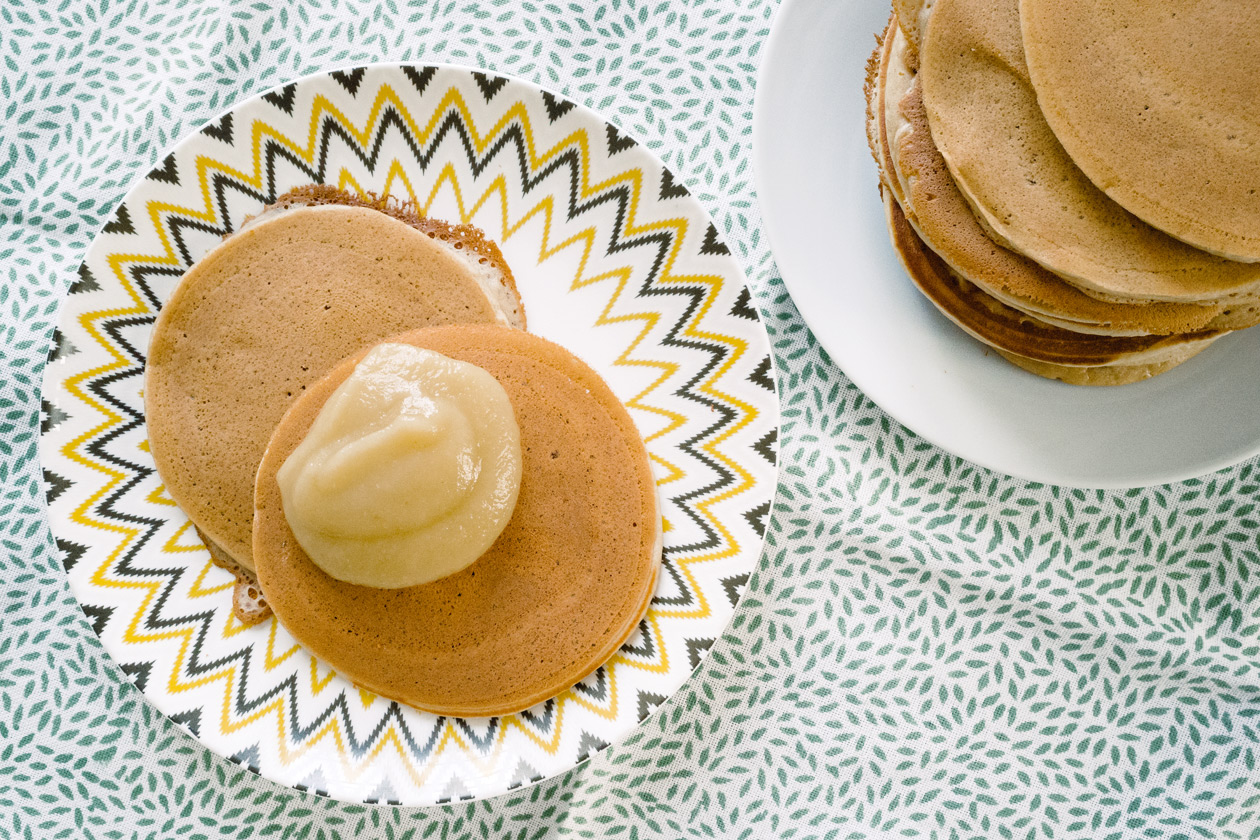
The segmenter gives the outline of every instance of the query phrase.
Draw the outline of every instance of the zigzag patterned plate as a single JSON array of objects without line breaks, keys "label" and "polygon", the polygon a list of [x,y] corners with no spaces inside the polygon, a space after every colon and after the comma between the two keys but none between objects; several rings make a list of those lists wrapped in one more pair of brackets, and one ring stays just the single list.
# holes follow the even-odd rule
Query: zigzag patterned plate
[{"label": "zigzag patterned plate", "polygon": [[[727,623],[758,556],[774,490],[778,411],[768,344],[739,270],[704,211],[654,155],[588,110],[525,83],[457,68],[375,66],[311,77],[247,101],[185,140],[132,190],[93,244],[69,293],[45,376],[42,456],[52,526],[73,591],[109,654],[152,703],[213,750],[276,781],[346,800],[417,805],[488,796],[567,770],[627,733],[681,686]],[[188,266],[278,194],[311,181],[408,197],[437,217],[478,224],[500,243],[519,281],[532,330],[569,347],[598,369],[631,410],[653,457],[666,520],[664,567],[652,606],[640,629],[606,666],[567,693],[516,716],[461,721],[424,714],[356,689],[299,647],[274,620],[246,629],[231,618],[229,574],[214,566],[187,521],[165,493],[147,450],[142,398],[144,357],[154,316]]]}]

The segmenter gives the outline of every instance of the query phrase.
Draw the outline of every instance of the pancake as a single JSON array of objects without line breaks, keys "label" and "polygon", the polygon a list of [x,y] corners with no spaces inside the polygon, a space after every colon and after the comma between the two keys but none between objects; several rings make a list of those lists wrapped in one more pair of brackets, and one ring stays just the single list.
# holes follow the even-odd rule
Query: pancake
[{"label": "pancake", "polygon": [[933,141],[920,90],[905,65],[904,37],[894,29],[887,53],[889,64],[883,94],[886,98],[884,135],[889,138],[890,168],[896,178],[900,203],[919,236],[959,274],[1011,307],[1067,327],[1103,335],[1166,335],[1208,328],[1235,328],[1251,324],[1212,323],[1227,307],[1172,303],[1120,304],[1103,301],[1086,294],[1029,259],[996,243],[987,233],[960,192]]},{"label": "pancake", "polygon": [[[459,323],[506,323],[524,327],[524,315],[511,275],[496,247],[474,228],[421,218],[407,208],[381,199],[360,199],[324,186],[291,192],[205,256],[187,272],[156,321],[146,364],[145,405],[150,448],[168,492],[220,556],[249,572],[253,567],[251,545],[254,477],[268,439],[291,401],[347,355],[388,335],[425,326]],[[242,620],[250,608],[238,599]]]},{"label": "pancake", "polygon": [[913,81],[913,75],[904,62],[894,60],[892,53],[895,46],[906,47],[905,37],[895,37],[899,31],[899,15],[894,11],[884,32],[876,36],[877,45],[867,62],[864,95],[866,99],[866,125],[868,146],[876,163],[880,178],[881,197],[889,189],[899,204],[905,203],[902,185],[893,174],[885,110],[890,102],[903,95]]},{"label": "pancake", "polygon": [[887,63],[886,50],[889,34],[896,25],[896,16],[895,11],[884,32],[876,34],[876,46],[866,62],[863,92],[866,105],[865,114],[865,127],[868,146],[880,174],[881,194],[885,180],[884,173],[881,135],[882,125],[882,118],[877,114],[882,90],[884,69]]},{"label": "pancake", "polygon": [[1111,198],[1148,223],[1196,247],[1237,260],[1260,262],[1260,15],[1260,3],[1245,0],[1021,0],[1023,41],[1030,77],[1046,120],[1078,167]]},{"label": "pancake", "polygon": [[934,140],[958,186],[987,231],[1002,244],[1030,258],[1093,296],[1121,302],[1150,301],[1204,302],[1260,292],[1260,265],[1229,261],[1183,243],[1141,221],[1105,195],[1077,168],[1045,121],[1030,82],[1024,56],[1017,0],[935,0],[920,54],[919,78]]},{"label": "pancake", "polygon": [[907,184],[895,171],[895,127],[894,116],[899,113],[899,104],[914,86],[915,76],[909,62],[910,46],[899,25],[901,19],[898,14],[890,25],[884,39],[877,107],[879,124],[880,152],[880,163],[890,188],[904,210],[908,205],[909,198],[906,193]]},{"label": "pancake", "polygon": [[908,64],[911,69],[917,69],[918,61],[918,52],[922,43],[922,38],[935,0],[893,0],[893,9],[897,19],[897,25],[906,43],[906,53]]},{"label": "pancake", "polygon": [[526,316],[513,275],[497,244],[474,225],[455,224],[423,215],[409,203],[370,193],[364,194],[350,193],[330,185],[312,184],[293,189],[282,195],[255,219],[297,208],[331,205],[369,208],[386,214],[425,234],[449,255],[463,262],[485,294],[491,301],[499,323],[522,329],[526,329]]},{"label": "pancake", "polygon": [[[886,191],[884,203],[892,243],[909,276],[936,308],[971,336],[1001,352],[1007,359],[1036,374],[1080,384],[1127,384],[1164,371],[1193,356],[1221,335],[1218,331],[1174,336],[1117,337],[1095,336],[1048,325],[1000,303],[950,271],[946,263],[920,240],[895,201]],[[1095,368],[1116,368],[1105,375],[1086,373]]]},{"label": "pancake", "polygon": [[256,576],[252,569],[246,569],[199,529],[194,527],[200,539],[207,549],[214,564],[232,573],[236,579],[233,589],[233,612],[239,622],[247,626],[258,623],[271,615],[271,610],[265,599],[257,582]]},{"label": "pancake", "polygon": [[994,351],[1013,364],[1029,372],[1045,378],[1058,380],[1068,384],[1082,386],[1112,386],[1136,383],[1166,372],[1206,349],[1207,343],[1185,344],[1177,354],[1162,362],[1148,364],[1130,365],[1121,364],[1098,367],[1072,367],[1055,365],[1026,358],[1001,350]]},{"label": "pancake", "polygon": [[[909,99],[914,86],[913,75],[903,57],[907,51],[895,14],[867,64],[867,136],[880,173],[880,188],[893,245],[912,280],[939,310],[975,338],[988,345],[1013,364],[1038,375],[1077,385],[1119,385],[1139,381],[1166,371],[1203,350],[1221,331],[1205,331],[1199,335],[1140,341],[1091,340],[1079,323],[1056,323],[1055,319],[1033,315],[1006,305],[967,280],[921,239],[904,209],[908,197],[902,188],[913,190],[912,182],[894,165],[886,123],[897,119],[906,124],[905,115],[891,101],[898,98]],[[919,192],[929,203],[941,198],[931,192]],[[1212,320],[1219,323],[1233,317],[1228,310]],[[940,186],[948,188],[953,183],[946,172]],[[963,219],[978,227],[968,209]],[[1020,354],[1032,352],[1038,359]],[[1139,308],[1120,305],[1121,310]]]},{"label": "pancake", "polygon": [[604,663],[637,627],[651,599],[661,552],[661,520],[647,452],[626,410],[598,375],[565,349],[527,333],[493,326],[459,325],[416,331],[392,338],[475,364],[492,373],[508,393],[520,427],[523,467],[519,498],[511,519],[494,545],[467,569],[425,585],[389,590],[346,584],[327,575],[299,547],[285,519],[275,473],[304,436],[324,402],[370,348],[364,348],[305,391],[277,426],[258,471],[253,552],[266,598],[283,624],[305,647],[358,685],[425,711],[466,717],[505,714],[525,709],[565,690]]}]

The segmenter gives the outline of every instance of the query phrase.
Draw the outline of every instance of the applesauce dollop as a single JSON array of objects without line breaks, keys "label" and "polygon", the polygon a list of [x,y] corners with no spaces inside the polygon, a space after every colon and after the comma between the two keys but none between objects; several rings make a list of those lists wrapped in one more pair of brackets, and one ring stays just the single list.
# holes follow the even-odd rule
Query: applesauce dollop
[{"label": "applesauce dollop", "polygon": [[386,343],[373,348],[326,401],[306,435],[277,472],[285,518],[303,550],[326,574],[348,583],[390,589],[426,584],[466,568],[491,546],[509,522],[519,494],[522,466],[519,426],[505,390],[492,375],[478,366],[410,345]]}]

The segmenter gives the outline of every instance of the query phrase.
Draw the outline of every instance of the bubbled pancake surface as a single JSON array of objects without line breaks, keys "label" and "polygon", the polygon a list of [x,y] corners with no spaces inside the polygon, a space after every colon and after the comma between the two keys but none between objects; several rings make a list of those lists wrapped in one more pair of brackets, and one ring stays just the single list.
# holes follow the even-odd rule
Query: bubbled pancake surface
[{"label": "bubbled pancake surface", "polygon": [[297,209],[263,220],[234,234],[193,266],[162,309],[154,330],[146,364],[145,403],[150,448],[169,494],[203,533],[243,567],[252,568],[251,540],[255,473],[270,435],[293,399],[347,355],[385,336],[425,326],[462,322],[493,323],[497,313],[466,265],[421,232],[374,208],[330,205]]},{"label": "bubbled pancake surface", "polygon": [[[1028,258],[1000,245],[986,232],[961,193],[933,141],[919,86],[914,84],[899,100],[899,107],[885,109],[887,135],[894,140],[890,148],[894,171],[904,194],[903,208],[919,236],[963,277],[1009,305],[1032,314],[1079,324],[1083,330],[1114,335],[1172,334],[1206,328],[1226,307],[1185,303],[1122,304],[1102,300],[1086,294]],[[895,45],[901,34],[894,31],[894,45],[889,54],[894,66],[901,52]],[[889,79],[897,77],[890,68]]]},{"label": "bubbled pancake surface", "polygon": [[1225,260],[1188,245],[1144,223],[1098,189],[1073,162],[1046,122],[1028,76],[1017,0],[935,0],[920,54],[919,77],[934,139],[957,184],[988,231],[1002,243],[1032,259],[1091,294],[1115,300],[1200,302],[1260,290],[1260,265]]},{"label": "bubbled pancake surface", "polygon": [[573,354],[537,336],[500,327],[459,325],[412,332],[392,338],[484,367],[499,380],[511,399],[521,431],[523,474],[517,506],[506,528],[486,554],[459,573],[422,586],[389,590],[350,585],[326,575],[298,546],[284,518],[275,472],[304,436],[325,401],[370,347],[341,363],[296,401],[276,430],[258,472],[254,551],[260,583],[276,615],[302,644],[354,683],[425,711],[462,716],[504,714],[525,709],[570,687],[606,661],[635,629],[650,601],[660,557],[661,520],[646,450],[626,410],[599,376]]},{"label": "bubbled pancake surface", "polygon": [[1021,15],[1024,48],[1033,85],[1046,120],[1080,169],[1113,199],[1152,225],[1205,250],[1239,260],[1260,261],[1260,4],[1252,0],[1022,0]]},{"label": "bubbled pancake surface", "polygon": [[411,202],[373,193],[351,193],[329,184],[312,184],[295,188],[278,197],[263,212],[282,211],[295,207],[334,205],[371,208],[386,214],[429,236],[431,240],[467,264],[498,311],[499,322],[521,329],[526,329],[526,315],[514,277],[498,245],[476,226],[465,224],[455,224],[425,215]]}]

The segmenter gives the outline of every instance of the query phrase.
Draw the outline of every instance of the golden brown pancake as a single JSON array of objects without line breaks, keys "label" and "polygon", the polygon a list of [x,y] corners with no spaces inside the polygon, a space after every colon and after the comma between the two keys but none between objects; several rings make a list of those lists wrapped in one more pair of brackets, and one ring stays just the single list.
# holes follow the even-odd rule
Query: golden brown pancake
[{"label": "golden brown pancake", "polygon": [[[940,311],[1013,364],[1038,375],[1077,385],[1117,385],[1140,381],[1168,370],[1202,351],[1223,332],[1256,323],[1260,310],[1254,299],[1233,298],[1228,304],[1205,306],[1173,303],[1123,304],[1101,301],[1078,291],[1038,265],[992,241],[959,191],[932,140],[914,75],[911,47],[895,13],[867,66],[867,135],[881,175],[881,190],[893,244],[912,279]],[[1105,336],[1146,336],[1155,331],[1174,334],[1125,344]],[[930,219],[916,219],[915,198]],[[939,242],[928,241],[923,231],[934,231]],[[968,270],[984,283],[970,283]]]},{"label": "golden brown pancake", "polygon": [[[998,244],[984,230],[956,185],[931,136],[919,86],[911,84],[897,106],[884,109],[887,136],[894,140],[890,143],[891,167],[901,189],[903,208],[919,236],[959,274],[1008,305],[1025,312],[1085,331],[1108,335],[1172,334],[1207,328],[1226,308],[1223,304],[1207,305],[1170,303],[1122,304],[1103,301],[1084,293],[1036,263]],[[894,32],[888,79],[897,80],[900,32]],[[886,85],[886,96],[895,96],[895,86]]]},{"label": "golden brown pancake", "polygon": [[1092,335],[1067,330],[1047,324],[999,302],[952,272],[944,261],[921,241],[890,194],[884,200],[886,216],[894,248],[911,278],[923,293],[942,313],[974,338],[1000,351],[1041,364],[1044,370],[1122,366],[1138,371],[1152,365],[1159,366],[1162,371],[1191,356],[1190,347],[1204,348],[1223,333],[1213,332],[1168,336],[1118,337]]},{"label": "golden brown pancake", "polygon": [[1021,17],[1024,49],[1033,86],[1046,120],[1077,166],[1111,198],[1148,223],[1199,248],[1237,260],[1260,262],[1260,3],[1243,0],[1021,0]]},{"label": "golden brown pancake", "polygon": [[1186,343],[1177,353],[1164,361],[1150,364],[1126,365],[1121,364],[1097,367],[1077,367],[1061,366],[1030,359],[995,348],[995,352],[1013,364],[1039,376],[1064,382],[1071,385],[1092,386],[1112,386],[1130,384],[1154,377],[1171,369],[1206,349],[1208,342]]},{"label": "golden brown pancake", "polygon": [[905,191],[908,184],[894,169],[896,154],[894,132],[900,113],[899,104],[915,85],[915,74],[909,63],[909,43],[898,25],[901,17],[895,16],[883,39],[883,49],[876,107],[879,124],[879,154],[881,167],[884,171],[888,183],[903,210],[908,207],[908,197]]},{"label": "golden brown pancake", "polygon": [[[867,66],[867,135],[881,175],[880,185],[892,242],[905,268],[921,291],[943,314],[1012,363],[1038,375],[1078,385],[1118,385],[1139,381],[1166,371],[1201,351],[1220,333],[1215,330],[1198,337],[1179,337],[1123,343],[1112,340],[1090,342],[1076,324],[1058,324],[1003,304],[961,276],[923,241],[911,224],[901,202],[907,202],[902,187],[910,188],[909,180],[895,169],[886,122],[900,111],[888,102],[893,97],[906,97],[914,85],[908,67],[899,66],[900,33],[895,13]],[[1009,349],[1017,347],[1039,357],[1031,358]],[[929,192],[919,194],[930,202],[938,197]],[[1215,320],[1226,320],[1229,316],[1224,312]]]},{"label": "golden brown pancake", "polygon": [[920,55],[919,76],[932,135],[956,183],[989,233],[1013,250],[1032,259],[1092,295],[1115,301],[1211,301],[1260,291],[1260,264],[1235,263],[1194,248],[1142,222],[1103,193],[1077,168],[1045,121],[1027,74],[1017,0],[935,0]]},{"label": "golden brown pancake", "polygon": [[314,384],[294,403],[275,431],[258,472],[253,554],[266,598],[283,624],[305,647],[356,684],[425,711],[460,716],[498,715],[519,711],[562,692],[604,663],[637,627],[651,599],[661,551],[661,520],[646,450],[626,410],[599,376],[573,354],[537,336],[496,326],[458,325],[417,331],[391,338],[481,366],[497,378],[510,398],[520,426],[523,469],[519,498],[511,520],[491,549],[463,571],[422,586],[388,590],[346,584],[327,575],[301,550],[284,517],[276,472],[303,437],[326,400],[370,348],[364,348]]},{"label": "golden brown pancake", "polygon": [[881,89],[884,82],[883,75],[887,63],[886,50],[890,31],[897,25],[895,11],[883,32],[876,34],[876,46],[866,62],[863,92],[866,105],[864,121],[868,147],[880,173],[882,195],[884,176],[881,130],[882,120],[877,113],[881,100]]},{"label": "golden brown pancake", "polygon": [[918,54],[934,0],[893,0],[893,7],[897,25],[906,42],[907,63],[911,70],[917,69]]},{"label": "golden brown pancake", "polygon": [[[358,199],[325,186],[291,192],[200,260],[187,273],[158,317],[149,349],[145,387],[146,418],[152,454],[170,495],[217,551],[245,570],[253,569],[251,545],[254,477],[268,439],[291,401],[348,354],[391,334],[429,325],[508,322],[524,326],[523,312],[509,271],[495,247],[478,230],[420,218],[407,208],[381,200]],[[510,297],[508,312],[484,291],[491,269],[500,277],[496,298]],[[248,610],[238,597],[238,614],[244,621]]]},{"label": "golden brown pancake", "polygon": [[513,275],[497,244],[480,229],[472,225],[451,223],[423,215],[409,203],[370,193],[364,194],[350,193],[330,185],[314,184],[293,189],[282,195],[260,215],[296,208],[332,205],[370,208],[386,214],[425,234],[449,254],[465,263],[497,311],[499,322],[521,329],[526,329],[526,316]]}]

